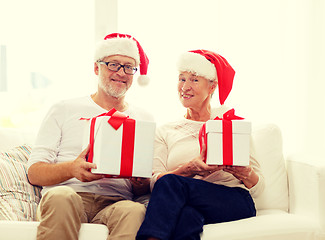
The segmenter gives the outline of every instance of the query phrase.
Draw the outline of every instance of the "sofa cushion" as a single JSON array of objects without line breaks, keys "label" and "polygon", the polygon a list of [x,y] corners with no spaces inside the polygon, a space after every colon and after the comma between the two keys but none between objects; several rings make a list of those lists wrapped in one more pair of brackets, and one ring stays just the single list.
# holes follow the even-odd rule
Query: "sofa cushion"
[{"label": "sofa cushion", "polygon": [[35,220],[36,209],[41,196],[40,191],[40,187],[33,186],[28,182],[26,169],[29,156],[31,151],[31,147],[27,145],[23,145],[11,149],[11,150],[0,152],[0,220],[7,220],[30,221]]},{"label": "sofa cushion", "polygon": [[[28,240],[36,240],[37,232],[37,228],[40,223],[39,222],[15,221],[0,221],[0,226],[1,240],[15,240],[19,239]],[[86,223],[82,223],[80,228],[78,240],[106,240],[108,235],[108,229],[106,225],[100,224]]]},{"label": "sofa cushion", "polygon": [[281,131],[275,124],[266,124],[264,125],[260,125],[253,128],[252,137],[255,150],[255,156],[260,165],[263,174],[265,179],[265,191],[257,198],[255,200],[257,210],[268,209],[277,209],[285,211],[288,211],[288,186],[287,175],[283,153],[282,146],[282,138]]},{"label": "sofa cushion", "polygon": [[316,221],[302,216],[291,214],[278,210],[268,210],[260,212],[262,213],[256,217],[238,220],[236,221],[205,225],[203,233],[201,237],[202,240],[215,240],[219,239],[226,240],[276,240],[312,240],[319,239],[315,237],[319,227]]},{"label": "sofa cushion", "polygon": [[1,135],[0,142],[0,147],[1,151],[4,151],[9,150],[17,146],[26,145],[32,146],[34,142],[36,135],[36,130],[29,128],[23,129],[25,128],[10,128],[0,127],[0,137]]}]

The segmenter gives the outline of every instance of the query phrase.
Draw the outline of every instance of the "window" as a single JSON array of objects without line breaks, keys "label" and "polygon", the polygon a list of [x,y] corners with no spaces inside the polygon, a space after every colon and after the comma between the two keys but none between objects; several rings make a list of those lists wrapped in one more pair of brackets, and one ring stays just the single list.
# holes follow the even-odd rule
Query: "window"
[{"label": "window", "polygon": [[7,127],[38,127],[49,106],[60,99],[89,94],[89,87],[94,82],[93,65],[94,28],[94,5],[92,1],[71,0],[67,1],[63,0],[52,1],[44,0],[32,0],[4,1],[0,0],[0,27],[1,33],[0,46],[0,98],[1,104],[0,125]]}]

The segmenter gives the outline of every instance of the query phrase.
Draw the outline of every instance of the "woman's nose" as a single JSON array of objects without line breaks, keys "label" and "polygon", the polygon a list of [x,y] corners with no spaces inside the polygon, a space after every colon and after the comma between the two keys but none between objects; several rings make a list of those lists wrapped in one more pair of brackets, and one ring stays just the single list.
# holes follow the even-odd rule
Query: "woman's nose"
[{"label": "woman's nose", "polygon": [[186,80],[183,84],[181,89],[183,90],[181,91],[185,91],[191,89],[191,84],[187,81]]}]

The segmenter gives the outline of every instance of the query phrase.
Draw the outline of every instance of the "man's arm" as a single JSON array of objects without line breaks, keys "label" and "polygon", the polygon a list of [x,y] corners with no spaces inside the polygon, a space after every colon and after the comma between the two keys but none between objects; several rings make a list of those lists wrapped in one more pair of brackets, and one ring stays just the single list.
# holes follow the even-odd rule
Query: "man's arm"
[{"label": "man's arm", "polygon": [[83,182],[87,182],[100,179],[104,177],[104,175],[98,174],[94,174],[89,171],[89,169],[96,168],[96,164],[90,163],[86,161],[86,157],[89,151],[89,145],[74,161],[59,163],[51,163],[39,162],[34,164],[29,167],[28,172],[28,178],[31,184],[36,185],[42,186],[46,186],[58,184],[75,177],[76,178]]}]

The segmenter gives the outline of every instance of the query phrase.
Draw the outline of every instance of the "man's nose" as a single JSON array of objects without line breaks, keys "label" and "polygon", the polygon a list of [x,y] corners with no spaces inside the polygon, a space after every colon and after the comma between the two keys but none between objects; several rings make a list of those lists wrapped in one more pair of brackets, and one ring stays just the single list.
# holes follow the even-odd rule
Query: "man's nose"
[{"label": "man's nose", "polygon": [[123,67],[121,66],[119,70],[118,69],[117,74],[122,76],[126,75]]}]

